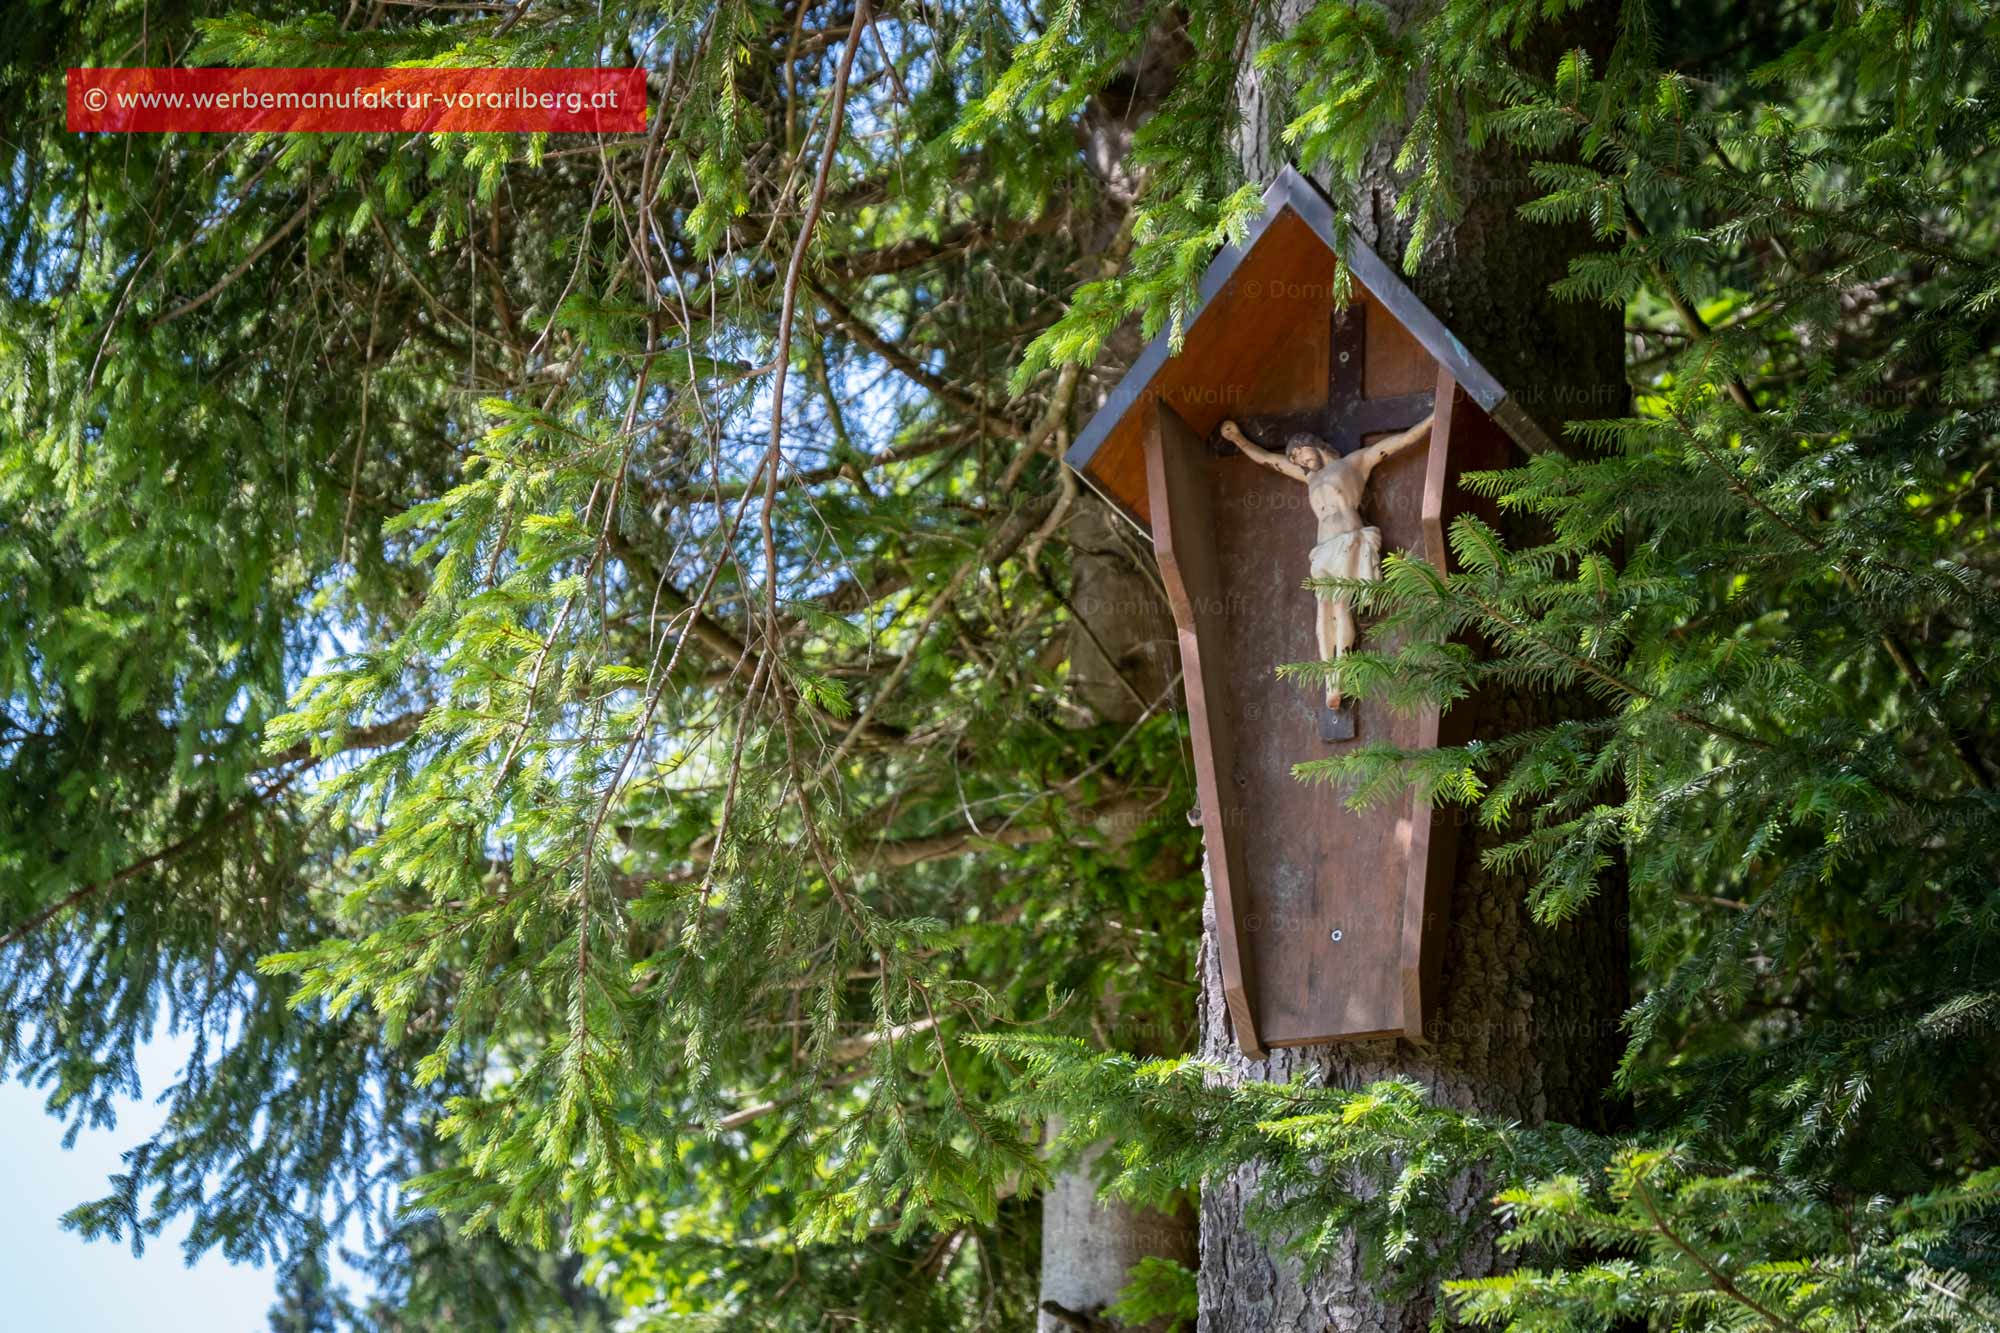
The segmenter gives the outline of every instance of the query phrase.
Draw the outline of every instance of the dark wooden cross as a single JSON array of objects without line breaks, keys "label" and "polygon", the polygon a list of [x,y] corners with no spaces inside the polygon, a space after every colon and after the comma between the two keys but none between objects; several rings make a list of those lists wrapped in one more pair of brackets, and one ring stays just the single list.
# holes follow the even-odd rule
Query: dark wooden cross
[{"label": "dark wooden cross", "polygon": [[[1361,448],[1369,437],[1399,431],[1416,424],[1433,411],[1435,394],[1426,392],[1372,398],[1365,397],[1366,322],[1372,302],[1357,302],[1332,312],[1328,360],[1329,386],[1325,404],[1309,411],[1245,416],[1237,423],[1254,442],[1283,455],[1293,435],[1312,435],[1343,457]],[[1319,706],[1319,735],[1327,743],[1354,739],[1356,732],[1355,709],[1350,699],[1338,710]],[[1219,457],[1239,452],[1218,433],[1210,436],[1209,449]]]}]

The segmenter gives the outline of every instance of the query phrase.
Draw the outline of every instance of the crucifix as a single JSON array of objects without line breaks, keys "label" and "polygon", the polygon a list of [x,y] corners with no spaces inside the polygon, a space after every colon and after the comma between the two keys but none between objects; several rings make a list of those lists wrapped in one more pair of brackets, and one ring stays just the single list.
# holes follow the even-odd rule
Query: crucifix
[{"label": "crucifix", "polygon": [[[1307,573],[1314,578],[1340,578],[1372,581],[1380,578],[1380,530],[1365,523],[1360,508],[1369,477],[1378,463],[1429,437],[1435,395],[1421,393],[1371,399],[1364,397],[1367,303],[1356,303],[1331,315],[1328,397],[1323,407],[1309,412],[1247,417],[1243,423],[1227,419],[1219,426],[1220,453],[1239,451],[1247,458],[1306,485],[1318,528]],[[1323,592],[1317,594],[1316,632],[1321,659],[1333,664],[1318,725],[1322,742],[1349,740],[1356,736],[1355,710],[1344,704],[1337,665],[1358,636],[1349,593]],[[1243,428],[1283,445],[1277,451],[1252,439]]]},{"label": "crucifix", "polygon": [[[1081,477],[1150,541],[1174,620],[1214,917],[1214,955],[1231,1030],[1245,1054],[1340,1040],[1427,1040],[1435,1023],[1457,860],[1456,827],[1413,793],[1361,809],[1345,808],[1336,790],[1298,778],[1299,768],[1358,736],[1408,752],[1464,743],[1506,723],[1506,714],[1478,697],[1400,710],[1338,690],[1337,661],[1357,640],[1352,605],[1300,586],[1306,577],[1368,580],[1383,545],[1450,569],[1445,533],[1455,518],[1487,506],[1461,479],[1554,447],[1522,406],[1377,254],[1344,233],[1330,200],[1289,167],[1266,189],[1264,214],[1203,273],[1200,307],[1179,337],[1163,331],[1114,385],[1065,456]],[[1273,669],[1318,651],[1335,688],[1302,692]],[[1334,309],[1337,276],[1345,272],[1352,301]]]}]

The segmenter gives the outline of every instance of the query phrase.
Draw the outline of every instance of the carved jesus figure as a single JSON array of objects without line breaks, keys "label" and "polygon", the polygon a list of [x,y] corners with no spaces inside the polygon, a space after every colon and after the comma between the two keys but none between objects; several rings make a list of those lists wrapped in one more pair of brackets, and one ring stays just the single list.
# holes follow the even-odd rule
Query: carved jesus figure
[{"label": "carved jesus figure", "polygon": [[[1306,484],[1309,504],[1317,519],[1317,539],[1310,556],[1310,576],[1372,581],[1380,578],[1380,530],[1364,523],[1359,508],[1370,475],[1378,464],[1430,435],[1431,415],[1421,422],[1344,456],[1316,437],[1308,434],[1292,435],[1282,455],[1255,444],[1232,420],[1222,423],[1221,434],[1251,460]],[[1356,624],[1347,593],[1319,593],[1317,636],[1321,659],[1337,663],[1356,641]],[[1340,709],[1342,698],[1337,666],[1325,694],[1328,708]]]}]

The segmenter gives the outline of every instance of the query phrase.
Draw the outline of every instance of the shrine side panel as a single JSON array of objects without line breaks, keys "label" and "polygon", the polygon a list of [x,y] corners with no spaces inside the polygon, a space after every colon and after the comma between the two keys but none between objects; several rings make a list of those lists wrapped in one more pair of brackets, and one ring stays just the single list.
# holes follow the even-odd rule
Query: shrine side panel
[{"label": "shrine side panel", "polygon": [[[1359,703],[1356,739],[1328,744],[1319,740],[1319,689],[1307,682],[1278,680],[1277,666],[1317,659],[1314,593],[1304,586],[1316,529],[1303,486],[1236,455],[1210,460],[1223,622],[1229,634],[1227,694],[1208,705],[1229,710],[1234,746],[1218,776],[1227,819],[1241,848],[1244,972],[1265,1045],[1294,1045],[1404,1031],[1400,966],[1414,810],[1406,799],[1357,813],[1343,808],[1337,789],[1298,781],[1292,767],[1378,740],[1406,746],[1422,743],[1418,723],[1367,700]],[[1383,533],[1383,551],[1420,550],[1423,449],[1413,449],[1376,470],[1362,511]],[[1385,646],[1362,621],[1361,647]]]}]

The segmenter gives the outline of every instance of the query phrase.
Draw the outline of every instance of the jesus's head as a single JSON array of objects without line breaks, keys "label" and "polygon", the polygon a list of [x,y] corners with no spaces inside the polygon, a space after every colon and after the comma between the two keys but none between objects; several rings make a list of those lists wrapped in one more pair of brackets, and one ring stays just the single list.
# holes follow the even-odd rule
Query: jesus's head
[{"label": "jesus's head", "polygon": [[1318,470],[1331,462],[1331,456],[1320,441],[1310,435],[1294,435],[1288,442],[1286,454],[1288,460],[1310,473]]}]

